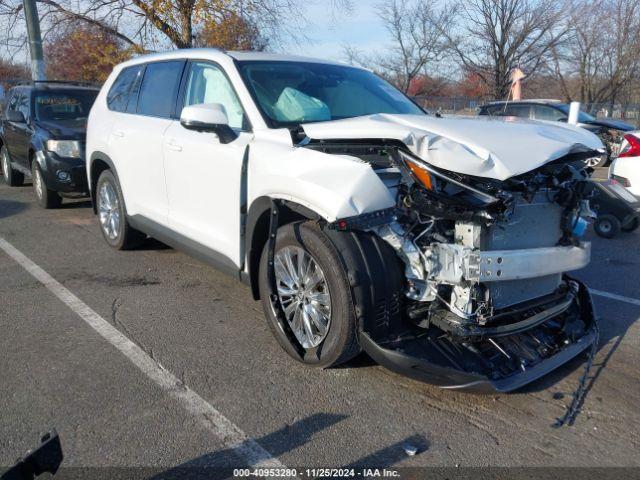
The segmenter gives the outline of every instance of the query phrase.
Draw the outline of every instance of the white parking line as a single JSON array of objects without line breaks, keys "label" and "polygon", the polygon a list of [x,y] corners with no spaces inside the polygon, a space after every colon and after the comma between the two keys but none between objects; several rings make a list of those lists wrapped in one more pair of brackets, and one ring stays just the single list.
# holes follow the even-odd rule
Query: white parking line
[{"label": "white parking line", "polygon": [[633,305],[640,306],[640,300],[607,292],[602,291],[598,290],[590,289],[591,294],[611,299],[631,304]]},{"label": "white parking line", "polygon": [[180,382],[176,377],[156,362],[139,347],[31,260],[0,236],[0,248],[41,283],[105,339],[129,359],[136,367],[174,399],[186,410],[197,417],[201,423],[221,440],[225,448],[232,450],[238,457],[254,467],[286,468],[279,460],[275,458],[209,403],[188,387]]}]

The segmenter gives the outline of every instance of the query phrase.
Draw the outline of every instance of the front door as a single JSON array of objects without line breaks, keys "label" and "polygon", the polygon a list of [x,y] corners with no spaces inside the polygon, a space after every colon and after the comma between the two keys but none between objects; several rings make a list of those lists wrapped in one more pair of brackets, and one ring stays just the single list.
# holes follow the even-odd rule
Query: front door
[{"label": "front door", "polygon": [[242,181],[243,164],[249,143],[252,137],[244,111],[230,82],[220,67],[212,63],[195,61],[189,64],[184,88],[184,100],[177,110],[187,105],[216,103],[224,106],[232,129],[239,133],[238,138],[227,144],[222,144],[216,134],[185,129],[178,120],[171,123],[164,136],[164,159],[169,205],[169,222],[172,229],[223,255],[237,266],[241,265],[240,231],[241,227]]}]

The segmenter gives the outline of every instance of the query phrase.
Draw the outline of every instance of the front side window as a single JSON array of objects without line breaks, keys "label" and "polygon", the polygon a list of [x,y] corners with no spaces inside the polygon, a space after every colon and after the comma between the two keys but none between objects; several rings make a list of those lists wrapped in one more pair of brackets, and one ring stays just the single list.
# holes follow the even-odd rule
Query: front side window
[{"label": "front side window", "polygon": [[184,60],[161,62],[147,64],[140,89],[137,112],[144,115],[168,118],[173,117],[182,72],[184,65]]},{"label": "front side window", "polygon": [[523,118],[530,118],[530,105],[508,105],[505,110],[504,115],[509,116],[513,116]]},{"label": "front side window", "polygon": [[425,115],[425,113],[402,93],[386,81],[369,71],[347,66],[302,62],[284,62],[246,61],[239,63],[239,70],[248,88],[269,124],[274,127],[285,127],[305,123],[344,119],[380,113]]},{"label": "front side window", "polygon": [[29,120],[31,116],[30,112],[29,103],[29,95],[25,92],[21,92],[18,96],[17,101],[15,105],[15,109],[23,114],[25,120]]},{"label": "front side window", "polygon": [[89,90],[87,91],[66,91],[44,92],[37,92],[35,96],[35,118],[40,121],[81,120],[87,118],[98,92]]},{"label": "front side window", "polygon": [[247,123],[244,111],[236,94],[228,79],[221,69],[211,64],[205,63],[197,62],[192,64],[189,73],[186,86],[184,106],[200,104],[221,104],[225,109],[229,122],[230,128],[241,130],[246,128]]},{"label": "front side window", "polygon": [[537,120],[557,121],[563,118],[566,118],[566,115],[561,111],[551,107],[542,105],[535,105],[534,108],[534,115]]}]

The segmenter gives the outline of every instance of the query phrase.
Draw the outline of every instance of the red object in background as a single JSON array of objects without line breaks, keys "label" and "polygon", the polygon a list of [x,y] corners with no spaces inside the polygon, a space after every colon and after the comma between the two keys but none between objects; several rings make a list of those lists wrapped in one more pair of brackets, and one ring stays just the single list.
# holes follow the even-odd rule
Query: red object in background
[{"label": "red object in background", "polygon": [[636,157],[636,156],[640,157],[640,140],[636,136],[629,134],[625,134],[624,138],[629,144],[619,153],[618,157]]}]

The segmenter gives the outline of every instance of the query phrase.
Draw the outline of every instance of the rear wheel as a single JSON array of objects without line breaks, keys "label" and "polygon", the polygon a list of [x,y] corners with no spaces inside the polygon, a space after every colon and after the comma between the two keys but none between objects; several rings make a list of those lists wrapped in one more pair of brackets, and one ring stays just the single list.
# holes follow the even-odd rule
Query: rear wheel
[{"label": "rear wheel", "polygon": [[3,177],[6,184],[10,186],[21,186],[24,182],[24,175],[21,173],[14,170],[11,166],[9,154],[5,145],[0,148],[0,161],[1,161]]},{"label": "rear wheel", "polygon": [[616,236],[620,231],[621,227],[620,221],[616,217],[612,215],[604,214],[606,215],[599,215],[595,223],[594,228],[595,232],[600,236],[604,238],[612,238]]},{"label": "rear wheel", "polygon": [[44,181],[41,169],[35,159],[32,163],[32,179],[34,191],[38,204],[43,208],[47,209],[58,208],[62,203],[62,198],[55,191],[48,189]]},{"label": "rear wheel", "polygon": [[146,237],[143,233],[135,229],[130,226],[126,216],[126,211],[122,194],[119,184],[110,170],[106,170],[101,173],[96,186],[96,207],[102,234],[106,242],[113,248],[119,250],[125,250],[134,248],[142,243]]}]

